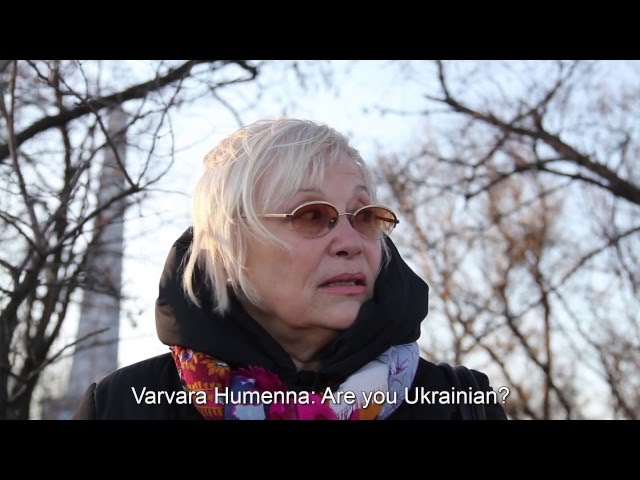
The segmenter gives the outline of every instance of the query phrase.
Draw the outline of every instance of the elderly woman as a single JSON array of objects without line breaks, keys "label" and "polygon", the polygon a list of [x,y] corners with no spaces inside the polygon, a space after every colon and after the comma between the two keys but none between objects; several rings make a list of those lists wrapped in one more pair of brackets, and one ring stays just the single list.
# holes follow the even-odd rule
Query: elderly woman
[{"label": "elderly woman", "polygon": [[458,383],[450,368],[441,368],[421,358],[416,341],[428,308],[428,286],[403,261],[389,236],[399,221],[391,209],[378,203],[369,168],[345,137],[329,127],[309,121],[286,119],[258,122],[234,132],[205,157],[205,170],[194,192],[192,207],[193,225],[174,243],[164,267],[155,311],[159,339],[170,347],[171,352],[118,370],[89,388],[74,418],[109,419],[438,419],[461,418],[461,404],[476,404],[487,418],[506,418],[484,374],[474,371],[469,389]]}]

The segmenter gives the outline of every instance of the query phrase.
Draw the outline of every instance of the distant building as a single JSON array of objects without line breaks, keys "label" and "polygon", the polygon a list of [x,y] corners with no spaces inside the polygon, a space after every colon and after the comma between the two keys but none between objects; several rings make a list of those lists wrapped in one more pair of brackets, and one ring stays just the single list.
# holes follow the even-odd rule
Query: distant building
[{"label": "distant building", "polygon": [[[70,419],[82,396],[90,384],[97,381],[117,368],[122,260],[123,252],[124,201],[116,201],[96,217],[95,228],[104,228],[99,240],[95,245],[89,246],[90,252],[88,256],[87,273],[88,284],[83,293],[78,329],[77,339],[88,338],[78,344],[74,353],[68,386],[63,397],[54,399],[47,399],[43,404],[43,419]],[[123,189],[125,179],[112,146],[106,146],[98,195],[99,204],[103,204]],[[116,147],[120,163],[125,166],[127,116],[121,108],[116,108],[110,115],[108,130],[112,145]],[[105,331],[97,335],[91,334],[104,329]]]}]

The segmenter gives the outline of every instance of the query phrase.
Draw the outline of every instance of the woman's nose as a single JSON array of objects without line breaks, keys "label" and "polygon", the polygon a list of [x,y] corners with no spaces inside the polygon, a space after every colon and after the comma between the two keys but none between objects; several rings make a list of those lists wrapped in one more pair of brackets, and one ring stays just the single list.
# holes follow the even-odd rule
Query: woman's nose
[{"label": "woman's nose", "polygon": [[351,216],[342,214],[330,233],[331,237],[331,253],[336,255],[349,256],[357,255],[359,253],[363,250],[363,244],[361,235],[356,230],[351,222]]}]

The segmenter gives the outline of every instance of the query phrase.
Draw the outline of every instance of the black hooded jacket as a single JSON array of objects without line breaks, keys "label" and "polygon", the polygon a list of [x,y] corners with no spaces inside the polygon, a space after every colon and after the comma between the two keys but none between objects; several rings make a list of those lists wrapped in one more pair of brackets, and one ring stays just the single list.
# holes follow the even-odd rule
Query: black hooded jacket
[{"label": "black hooded jacket", "polygon": [[[420,335],[420,325],[428,310],[428,287],[402,259],[392,241],[386,238],[391,255],[390,262],[377,277],[373,298],[363,304],[353,325],[341,333],[323,352],[323,368],[318,372],[298,371],[289,355],[242,307],[234,295],[230,293],[231,307],[225,316],[212,313],[211,294],[203,287],[197,294],[202,306],[198,308],[184,295],[181,284],[182,271],[192,238],[190,227],[174,244],[168,256],[160,282],[159,296],[156,302],[156,324],[159,340],[168,345],[178,345],[205,352],[223,360],[232,367],[261,366],[275,373],[293,390],[320,390],[327,386],[328,379],[344,379],[392,346],[416,341]],[[169,403],[165,397],[154,403],[139,401],[143,392],[181,392],[182,388],[171,354],[167,353],[117,370],[89,387],[74,415],[75,419],[197,419],[201,418],[195,407],[189,404]],[[388,419],[456,419],[458,414],[457,405],[434,402],[432,397],[412,396],[418,402],[401,404]],[[451,391],[451,385],[440,368],[421,358],[411,389],[419,388],[420,392]],[[507,419],[500,405],[485,405],[488,419]],[[491,391],[486,375],[473,371],[481,390]],[[196,271],[195,285],[205,285],[200,274]]]}]

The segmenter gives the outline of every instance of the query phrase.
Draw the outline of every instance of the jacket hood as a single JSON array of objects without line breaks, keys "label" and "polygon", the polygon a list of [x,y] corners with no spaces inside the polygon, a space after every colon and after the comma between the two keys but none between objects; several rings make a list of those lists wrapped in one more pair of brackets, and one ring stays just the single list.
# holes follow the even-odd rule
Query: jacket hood
[{"label": "jacket hood", "polygon": [[[297,390],[322,388],[330,380],[345,378],[392,346],[416,341],[420,335],[420,325],[428,311],[428,286],[403,260],[390,238],[385,238],[391,254],[390,262],[377,277],[372,298],[363,304],[353,325],[341,333],[323,352],[323,368],[318,372],[298,371],[289,355],[262,326],[246,312],[230,289],[230,310],[224,315],[214,313],[211,292],[205,287],[197,294],[202,308],[195,306],[182,290],[182,275],[192,238],[192,228],[188,228],[174,244],[170,251],[161,277],[156,308],[156,324],[159,340],[168,345],[178,345],[207,353],[228,363],[233,367],[261,366],[279,375],[289,387]],[[196,272],[195,282],[199,285],[204,286],[201,274]]]}]

